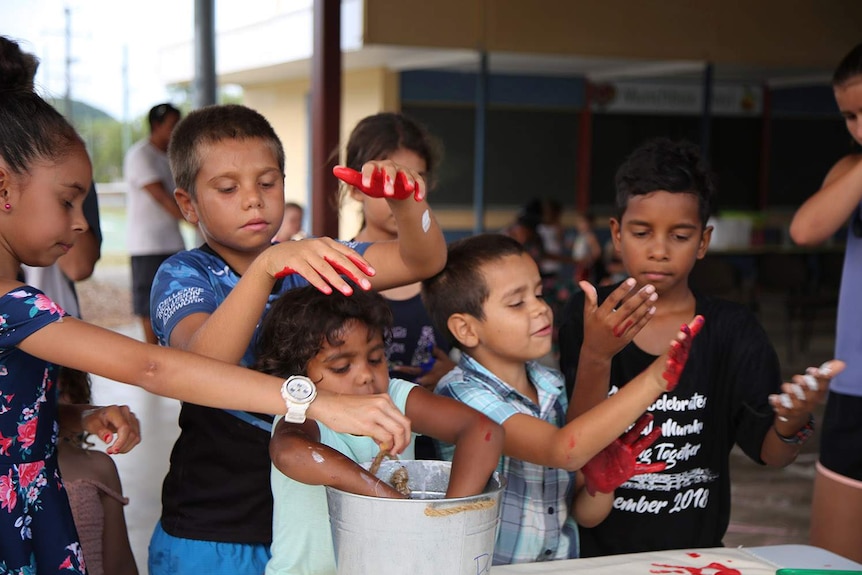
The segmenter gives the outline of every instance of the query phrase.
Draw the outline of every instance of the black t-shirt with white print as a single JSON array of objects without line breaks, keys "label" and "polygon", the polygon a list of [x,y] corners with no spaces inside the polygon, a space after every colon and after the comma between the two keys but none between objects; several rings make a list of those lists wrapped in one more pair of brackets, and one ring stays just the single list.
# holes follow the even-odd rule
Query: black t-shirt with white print
[{"label": "black t-shirt with white print", "polygon": [[[774,417],[767,396],[779,392],[781,378],[778,358],[765,332],[748,309],[739,304],[696,295],[696,313],[705,316],[704,327],[693,343],[690,355],[677,387],[671,392],[662,394],[649,409],[663,434],[641,454],[640,463],[666,462],[668,467],[662,472],[633,477],[615,491],[613,508],[608,518],[594,528],[580,528],[581,557],[585,557],[656,550],[721,546],[730,516],[729,452],[736,442],[752,460],[759,463],[762,443]],[[572,296],[564,311],[560,331],[561,366],[571,397],[583,336],[583,291]],[[631,343],[612,359],[610,395],[614,393],[657,359]],[[599,289],[599,303],[615,289],[616,285]]]}]

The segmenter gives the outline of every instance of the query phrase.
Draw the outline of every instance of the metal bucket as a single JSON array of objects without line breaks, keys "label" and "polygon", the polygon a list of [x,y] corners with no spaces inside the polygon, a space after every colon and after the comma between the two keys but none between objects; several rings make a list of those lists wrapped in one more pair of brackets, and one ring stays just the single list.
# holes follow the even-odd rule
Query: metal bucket
[{"label": "metal bucket", "polygon": [[402,460],[383,462],[377,476],[387,481],[399,466],[405,466],[409,474],[408,486],[412,492],[411,499],[377,498],[352,494],[330,487],[326,488],[338,575],[441,575],[476,575],[490,573],[497,527],[500,515],[500,504],[503,482],[496,471],[481,495],[443,500],[448,485],[451,461]]}]

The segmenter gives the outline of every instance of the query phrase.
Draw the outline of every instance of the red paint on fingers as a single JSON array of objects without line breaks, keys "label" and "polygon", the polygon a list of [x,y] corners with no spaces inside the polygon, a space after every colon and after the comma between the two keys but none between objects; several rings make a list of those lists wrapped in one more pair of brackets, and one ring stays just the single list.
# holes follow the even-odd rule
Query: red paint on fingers
[{"label": "red paint on fingers", "polygon": [[372,276],[376,274],[376,270],[367,262],[355,254],[348,254],[347,256],[350,261],[356,265],[363,273],[367,275]]},{"label": "red paint on fingers", "polygon": [[667,390],[671,392],[677,385],[682,372],[688,359],[690,350],[694,339],[700,331],[704,323],[704,318],[701,316],[696,316],[690,326],[686,325],[682,326],[681,331],[687,336],[682,341],[676,340],[672,341],[668,352],[668,356],[662,376],[667,383]]},{"label": "red paint on fingers", "polygon": [[[361,285],[361,281],[360,277],[337,262],[326,256],[324,256],[324,260],[335,269],[338,273],[345,275],[355,283]],[[351,287],[347,285],[347,289],[340,290],[347,295],[351,295],[353,291]]]},{"label": "red paint on fingers", "polygon": [[341,166],[337,166],[332,169],[335,176],[349,185],[354,186],[368,196],[376,198],[389,198],[398,200],[402,200],[411,196],[416,188],[415,184],[410,182],[406,174],[402,172],[398,172],[394,181],[394,192],[390,195],[385,194],[384,188],[386,183],[390,180],[388,174],[381,170],[375,170],[371,177],[371,182],[369,186],[364,186],[362,182],[362,174],[353,169]]}]

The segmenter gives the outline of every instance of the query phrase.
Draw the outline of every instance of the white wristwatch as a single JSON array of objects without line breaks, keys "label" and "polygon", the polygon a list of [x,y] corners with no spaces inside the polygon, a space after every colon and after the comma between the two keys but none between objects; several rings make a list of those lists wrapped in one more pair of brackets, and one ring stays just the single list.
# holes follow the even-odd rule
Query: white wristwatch
[{"label": "white wristwatch", "polygon": [[281,389],[281,394],[285,402],[287,410],[284,420],[291,423],[303,423],[306,419],[306,412],[312,401],[316,398],[317,392],[315,384],[306,376],[297,375],[293,375],[283,382]]}]

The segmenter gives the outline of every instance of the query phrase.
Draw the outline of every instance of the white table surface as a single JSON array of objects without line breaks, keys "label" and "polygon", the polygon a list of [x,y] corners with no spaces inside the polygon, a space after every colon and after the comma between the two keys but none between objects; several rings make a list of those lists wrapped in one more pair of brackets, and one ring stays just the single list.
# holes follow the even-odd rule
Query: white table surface
[{"label": "white table surface", "polygon": [[491,567],[490,575],[527,574],[562,575],[566,574],[615,575],[654,575],[658,574],[705,575],[774,575],[778,568],[822,569],[862,571],[862,565],[822,549],[807,545],[780,545],[773,546],[742,548],[721,548],[665,551],[550,562]]}]

